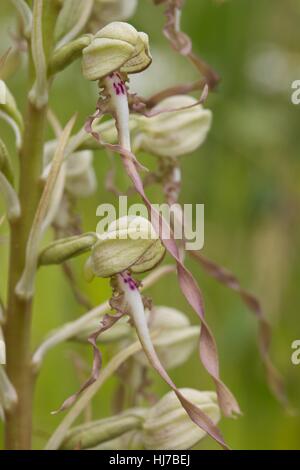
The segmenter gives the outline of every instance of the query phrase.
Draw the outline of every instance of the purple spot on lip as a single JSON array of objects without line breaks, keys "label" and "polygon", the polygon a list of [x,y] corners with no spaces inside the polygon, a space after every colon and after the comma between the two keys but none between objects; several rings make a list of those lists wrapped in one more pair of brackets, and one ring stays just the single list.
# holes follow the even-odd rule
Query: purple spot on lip
[{"label": "purple spot on lip", "polygon": [[113,83],[113,86],[117,95],[119,95],[119,89],[116,83]]},{"label": "purple spot on lip", "polygon": [[116,93],[118,95],[122,94],[125,95],[126,91],[125,85],[124,84],[122,80],[118,77],[118,82],[116,79],[113,83],[113,86]]},{"label": "purple spot on lip", "polygon": [[137,284],[134,279],[133,280],[129,274],[122,274],[122,275],[124,282],[125,283],[129,285],[130,290],[135,291],[133,290],[137,289]]},{"label": "purple spot on lip", "polygon": [[122,94],[124,94],[124,88],[123,83],[121,80],[118,84],[119,89]]}]

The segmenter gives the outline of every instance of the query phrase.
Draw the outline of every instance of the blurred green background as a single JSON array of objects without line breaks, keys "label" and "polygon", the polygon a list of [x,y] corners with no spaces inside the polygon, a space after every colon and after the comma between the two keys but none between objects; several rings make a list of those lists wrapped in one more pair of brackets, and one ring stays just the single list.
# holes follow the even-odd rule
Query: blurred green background
[{"label": "blurred green background", "polygon": [[[222,80],[217,92],[210,96],[206,104],[214,113],[213,127],[204,146],[194,154],[182,159],[183,177],[182,203],[205,203],[205,254],[231,269],[245,286],[258,296],[273,327],[272,357],[284,375],[291,403],[300,410],[300,367],[291,363],[291,343],[300,337],[300,305],[299,204],[300,142],[299,138],[300,108],[291,103],[291,83],[300,77],[300,5],[298,0],[230,0],[220,3],[209,0],[187,0],[183,18],[183,28],[191,35],[195,49],[220,73]],[[201,287],[205,300],[207,317],[216,337],[220,355],[222,377],[238,398],[244,416],[236,420],[222,419],[220,426],[228,443],[235,449],[300,449],[300,417],[286,414],[268,391],[257,346],[257,322],[236,295],[211,279],[194,263],[188,262]],[[63,416],[50,416],[50,411],[57,408],[65,398],[78,389],[79,381],[69,352],[76,351],[91,364],[91,352],[89,346],[67,343],[50,352],[46,359],[37,383],[34,410],[34,448],[41,448]],[[169,85],[194,78],[194,73],[186,62],[175,54],[161,34],[163,22],[162,8],[155,8],[150,0],[139,0],[139,8],[131,22],[138,29],[149,33],[154,58],[153,67],[132,81],[132,87],[146,95]],[[84,313],[83,308],[77,305],[59,267],[40,269],[34,306],[33,347],[52,329]],[[96,85],[84,82],[80,70],[80,64],[76,63],[58,77],[53,86],[51,105],[64,125],[74,112],[78,112],[78,127],[93,110],[97,95]],[[94,230],[97,222],[96,207],[103,202],[115,202],[114,197],[104,191],[104,178],[109,165],[105,152],[96,152],[95,163],[99,184],[96,195],[77,203],[85,232]],[[175,277],[170,275],[149,291],[155,304],[173,306],[187,312],[193,323],[198,321],[178,289]],[[211,390],[212,384],[194,352],[187,364],[170,372],[177,385]],[[95,305],[106,299],[110,292],[108,282],[99,280],[87,285],[82,276],[83,256],[74,261],[79,283]],[[13,39],[15,16],[9,1],[2,1],[0,7],[0,54],[4,52]],[[94,418],[110,415],[112,396],[117,383],[113,378],[102,389],[93,403]],[[23,59],[22,68],[7,81],[22,110],[25,104],[26,63]],[[5,297],[8,226],[0,227],[0,293]],[[1,132],[13,155],[14,150],[11,130],[1,122]],[[161,395],[169,389],[153,374],[156,391]],[[198,448],[218,448],[210,439],[205,439]],[[148,192],[153,201],[159,201],[161,194],[154,188]],[[153,167],[153,157],[142,156],[142,161]],[[119,167],[119,183],[128,184]],[[105,362],[109,353],[104,351]]]}]

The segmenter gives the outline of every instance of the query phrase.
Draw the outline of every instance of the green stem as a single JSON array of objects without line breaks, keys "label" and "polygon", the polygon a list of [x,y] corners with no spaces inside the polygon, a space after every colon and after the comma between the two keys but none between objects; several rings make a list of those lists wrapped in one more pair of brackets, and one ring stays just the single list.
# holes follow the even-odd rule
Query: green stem
[{"label": "green stem", "polygon": [[33,390],[33,376],[31,368],[31,350],[30,339],[31,333],[32,299],[24,300],[18,297],[15,292],[15,287],[21,276],[24,268],[27,242],[30,230],[40,196],[41,190],[39,179],[42,169],[42,159],[47,106],[37,109],[29,101],[27,112],[25,133],[20,158],[20,189],[19,194],[22,207],[21,217],[11,223],[10,262],[7,317],[7,322],[5,326],[5,335],[7,350],[7,370],[8,376],[16,390],[18,398],[18,403],[11,411],[6,413],[5,438],[5,449],[31,449],[32,410]]},{"label": "green stem", "polygon": [[[18,399],[17,405],[5,415],[5,448],[14,450],[31,449],[32,423],[32,408],[34,385],[34,374],[32,369],[31,352],[32,298],[22,299],[16,293],[15,288],[24,270],[28,238],[40,198],[42,190],[39,180],[42,172],[44,139],[48,106],[45,101],[37,107],[33,102],[29,92],[23,141],[20,153],[20,181],[19,198],[21,205],[21,217],[11,222],[10,252],[9,269],[7,319],[4,332],[7,350],[7,374],[17,393]],[[29,60],[29,90],[38,76],[38,68],[41,64],[41,54],[45,54],[45,67],[47,68],[53,45],[53,33],[58,11],[57,3],[52,0],[43,0],[39,7],[39,0],[35,0],[33,7],[33,19],[34,23],[29,42],[30,49]],[[40,56],[35,56],[35,64],[33,51]],[[39,37],[39,27],[43,37]],[[43,44],[35,44],[38,39]],[[40,63],[36,63],[39,57]]]}]

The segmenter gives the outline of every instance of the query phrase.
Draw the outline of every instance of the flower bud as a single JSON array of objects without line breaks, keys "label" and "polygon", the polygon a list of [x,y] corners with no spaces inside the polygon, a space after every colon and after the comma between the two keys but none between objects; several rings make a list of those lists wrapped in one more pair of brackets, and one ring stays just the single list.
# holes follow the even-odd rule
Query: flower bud
[{"label": "flower bud", "polygon": [[159,238],[151,224],[148,220],[142,217],[129,217],[125,216],[110,224],[106,232],[99,236],[99,240],[95,245],[92,252],[89,263],[91,271],[98,277],[110,277],[129,269],[135,273],[141,273],[152,269],[160,262],[164,255],[165,250],[161,243]]},{"label": "flower bud", "polygon": [[[157,404],[152,407],[147,416],[143,426],[143,437],[146,450],[154,449],[159,450],[165,449],[174,450],[186,450],[191,448],[197,444],[201,439],[205,437],[206,433],[193,422],[182,407],[174,392],[173,391],[166,394]],[[217,396],[215,392],[204,391],[199,391],[188,388],[179,389],[183,395],[200,409],[216,424],[220,419],[220,410],[217,401]]]},{"label": "flower bud", "polygon": [[[97,186],[97,182],[93,166],[93,151],[86,150],[75,152],[68,157],[65,163],[65,188],[72,196],[80,198],[81,197],[87,197],[94,193]],[[50,141],[45,145],[44,160],[44,168],[47,168],[53,157],[57,145],[57,141]]]},{"label": "flower bud", "polygon": [[116,71],[127,73],[137,73],[147,68],[151,62],[148,37],[145,33],[138,32],[134,27],[127,23],[121,22],[112,22],[96,33],[92,40],[90,45],[83,49],[83,55],[82,68],[84,77],[89,80],[99,80]]},{"label": "flower bud", "polygon": [[97,187],[97,182],[94,170],[92,165],[93,159],[93,154],[90,150],[83,151],[77,152],[72,155],[67,159],[66,170],[66,182],[65,187],[67,191],[71,194],[76,197],[85,197],[89,196],[94,193]]},{"label": "flower bud", "polygon": [[89,23],[89,29],[94,33],[102,26],[116,20],[123,21],[133,16],[137,6],[137,0],[95,0],[91,19]]},{"label": "flower bud", "polygon": [[133,147],[140,149],[160,157],[178,157],[195,151],[204,141],[211,126],[212,118],[212,112],[203,108],[202,105],[198,104],[196,99],[187,95],[177,95],[165,99],[152,109],[155,112],[162,112],[149,118],[143,117],[137,117],[139,124],[139,131],[136,135],[134,140]]},{"label": "flower bud", "polygon": [[[147,317],[151,333],[153,333],[153,344],[163,365],[167,369],[171,369],[185,363],[196,347],[200,332],[200,326],[191,326],[188,317],[180,311],[172,308],[162,306],[153,308],[151,316],[148,310]],[[135,355],[136,360],[144,366],[148,366],[149,362],[143,352],[140,352]]]},{"label": "flower bud", "polygon": [[130,409],[118,415],[77,426],[69,431],[62,445],[62,449],[71,450],[75,448],[79,445],[81,449],[91,448],[103,443],[110,441],[115,438],[119,438],[131,431],[140,429],[142,425],[147,410],[140,408]]},{"label": "flower bud", "polygon": [[88,233],[80,235],[58,240],[52,243],[42,251],[39,257],[39,264],[42,265],[59,264],[73,257],[77,256],[90,250],[97,240],[97,237],[95,233]]},{"label": "flower bud", "polygon": [[52,75],[64,69],[82,55],[82,50],[90,44],[91,40],[91,35],[86,34],[74,40],[55,50],[49,62],[48,69],[48,74]]}]

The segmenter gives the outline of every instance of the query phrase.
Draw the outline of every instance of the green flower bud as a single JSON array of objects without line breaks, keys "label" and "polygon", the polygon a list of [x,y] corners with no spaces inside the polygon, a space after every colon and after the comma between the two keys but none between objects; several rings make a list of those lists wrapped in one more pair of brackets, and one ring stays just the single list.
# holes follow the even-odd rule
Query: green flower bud
[{"label": "green flower bud", "polygon": [[[148,310],[147,314],[150,331],[153,335],[153,344],[160,358],[162,363],[166,369],[171,369],[185,363],[196,347],[200,333],[200,326],[191,326],[188,317],[180,311],[172,308],[162,306],[153,308],[151,317]],[[148,366],[149,362],[143,352],[140,352],[135,355],[136,360],[144,366]]]},{"label": "green flower bud", "polygon": [[[205,437],[206,433],[193,422],[182,407],[174,392],[173,391],[166,394],[156,405],[152,407],[147,416],[143,428],[143,436],[145,448],[148,450],[152,449],[161,450],[165,449],[174,450],[186,450],[191,448],[196,445],[199,441]],[[201,391],[185,388],[179,390],[186,398],[198,407],[216,424],[220,419],[220,411],[217,400],[216,392]]]},{"label": "green flower bud", "polygon": [[142,217],[129,217],[125,216],[110,224],[106,232],[99,236],[99,240],[94,246],[89,263],[90,269],[97,277],[110,277],[129,269],[135,273],[141,273],[152,269],[162,260],[165,250],[161,243],[159,238],[151,224],[148,220]]},{"label": "green flower bud", "polygon": [[42,265],[59,264],[73,257],[77,256],[90,250],[92,246],[96,243],[97,239],[96,234],[92,233],[87,233],[85,234],[71,237],[55,241],[43,250],[39,256],[39,264]]},{"label": "green flower bud", "polygon": [[65,68],[82,55],[82,50],[90,44],[91,40],[91,35],[84,35],[76,39],[55,50],[51,59],[49,63],[48,70],[48,75],[52,75],[64,69]]},{"label": "green flower bud", "polygon": [[[205,109],[199,104],[195,98],[185,95],[178,95],[167,98],[159,103],[152,111],[161,113],[149,118],[143,117],[137,117],[139,130],[135,136],[134,140],[133,147],[140,149],[160,157],[178,157],[195,151],[204,141],[211,126],[212,119],[212,115],[211,111]],[[175,111],[163,112],[163,110],[173,110]]]},{"label": "green flower bud", "polygon": [[122,437],[122,436],[130,431],[135,431],[141,428],[147,410],[140,408],[128,410],[118,415],[108,418],[92,422],[75,427],[69,431],[62,445],[62,449],[71,450],[75,448],[79,445],[81,449],[91,448],[103,443],[107,443],[113,439]]},{"label": "green flower bud", "polygon": [[147,68],[150,64],[152,59],[150,54],[148,36],[144,33],[138,32],[134,27],[127,23],[121,22],[113,22],[106,26],[96,33],[92,40],[90,45],[83,50],[83,55],[82,68],[84,77],[89,80],[99,80],[116,71],[127,73],[137,73]]},{"label": "green flower bud", "polygon": [[137,6],[137,0],[95,0],[93,11],[91,19],[89,23],[89,29],[94,33],[102,26],[116,20],[123,21],[133,16]]}]

